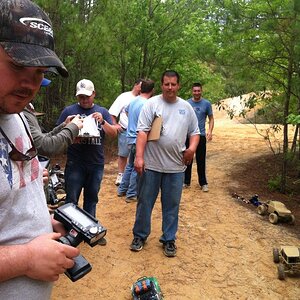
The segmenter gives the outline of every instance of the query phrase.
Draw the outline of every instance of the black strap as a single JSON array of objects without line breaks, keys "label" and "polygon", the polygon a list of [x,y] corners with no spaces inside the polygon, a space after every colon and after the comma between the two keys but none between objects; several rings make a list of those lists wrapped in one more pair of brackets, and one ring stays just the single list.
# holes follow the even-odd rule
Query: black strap
[{"label": "black strap", "polygon": [[[25,128],[25,130],[30,140],[31,144],[31,146],[34,146],[34,142],[33,141],[30,133],[23,119],[19,113],[18,115],[22,121],[23,124]],[[11,148],[15,148],[15,147],[8,137],[7,136],[1,127],[0,125],[0,131],[3,136],[9,144]]]}]

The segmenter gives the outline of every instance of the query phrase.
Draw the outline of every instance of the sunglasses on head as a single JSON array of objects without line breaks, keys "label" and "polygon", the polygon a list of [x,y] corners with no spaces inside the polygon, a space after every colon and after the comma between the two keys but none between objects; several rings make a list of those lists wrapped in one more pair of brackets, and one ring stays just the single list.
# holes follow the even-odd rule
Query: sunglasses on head
[{"label": "sunglasses on head", "polygon": [[24,121],[22,117],[18,114],[21,119],[28,137],[30,140],[32,146],[25,154],[16,149],[16,148],[4,132],[0,126],[0,131],[3,136],[6,140],[12,149],[10,153],[9,151],[9,158],[14,161],[27,161],[31,160],[35,157],[37,156],[37,151],[34,145],[32,138]]}]

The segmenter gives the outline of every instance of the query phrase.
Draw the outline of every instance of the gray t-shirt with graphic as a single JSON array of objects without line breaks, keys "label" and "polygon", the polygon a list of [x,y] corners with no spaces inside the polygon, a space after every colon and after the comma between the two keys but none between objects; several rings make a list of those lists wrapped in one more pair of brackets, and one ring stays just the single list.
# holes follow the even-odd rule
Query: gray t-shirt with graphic
[{"label": "gray t-shirt with graphic", "polygon": [[[29,161],[12,161],[9,157],[9,153],[11,149],[6,139],[0,134],[0,246],[14,245],[27,243],[39,235],[52,232],[52,228],[49,214],[43,189],[42,176],[42,169],[36,157]],[[52,283],[35,280],[25,276],[21,276],[0,283],[0,298],[8,300],[31,299],[29,300],[49,299],[51,295]],[[23,123],[18,115],[8,115],[0,114],[0,126],[9,139],[20,152],[24,153],[32,147]]]},{"label": "gray t-shirt with graphic", "polygon": [[158,95],[149,99],[142,109],[139,119],[137,130],[138,131],[150,132],[153,120],[158,116],[162,116],[162,128],[160,137],[158,141],[149,141],[146,146],[144,156],[145,164],[145,168],[151,170],[164,173],[177,173],[184,172],[186,167],[182,161],[183,157],[183,153],[186,149],[185,145],[186,137],[200,134],[197,118],[193,109],[186,101],[178,97],[176,103],[169,103],[163,100],[162,95]]}]

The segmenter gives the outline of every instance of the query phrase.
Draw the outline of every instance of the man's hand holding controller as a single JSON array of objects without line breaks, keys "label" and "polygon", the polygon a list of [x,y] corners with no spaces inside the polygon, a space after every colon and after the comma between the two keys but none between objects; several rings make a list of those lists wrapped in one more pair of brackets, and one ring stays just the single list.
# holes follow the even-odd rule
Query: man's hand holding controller
[{"label": "man's hand holding controller", "polygon": [[74,247],[60,243],[57,240],[61,237],[61,233],[51,233],[42,235],[32,240],[32,241],[25,245],[25,255],[27,263],[27,267],[24,275],[34,279],[45,281],[54,281],[58,280],[60,274],[62,274],[68,269],[73,267],[74,263],[73,258],[79,255],[79,250]]},{"label": "man's hand holding controller", "polygon": [[24,276],[43,281],[54,281],[58,280],[60,274],[62,274],[68,269],[74,267],[74,258],[79,255],[79,250],[74,247],[60,243],[58,240],[61,236],[61,233],[48,233],[37,237],[26,244],[6,246],[0,246],[1,257],[0,258],[0,265],[5,263],[7,267],[4,272],[0,272],[0,283],[15,277]]}]

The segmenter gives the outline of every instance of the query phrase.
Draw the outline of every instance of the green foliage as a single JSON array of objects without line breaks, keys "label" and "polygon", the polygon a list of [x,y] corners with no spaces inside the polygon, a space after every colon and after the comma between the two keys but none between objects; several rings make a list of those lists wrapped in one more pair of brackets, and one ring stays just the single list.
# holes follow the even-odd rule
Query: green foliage
[{"label": "green foliage", "polygon": [[300,115],[290,114],[287,119],[287,122],[290,124],[295,125],[300,124]]},{"label": "green foliage", "polygon": [[274,176],[273,178],[269,179],[268,183],[268,187],[270,190],[271,191],[278,191],[280,190],[281,176],[279,175]]},{"label": "green foliage", "polygon": [[[248,101],[245,110],[240,114],[245,116],[247,111],[255,107],[259,107],[259,114],[265,118],[266,122],[282,124],[284,137],[283,146],[286,155],[288,148],[288,123],[299,124],[300,96],[300,0],[164,0],[36,0],[49,14],[53,22],[56,42],[56,51],[70,72],[69,79],[52,78],[53,82],[50,88],[36,99],[37,108],[47,113],[46,120],[47,124],[53,124],[62,109],[67,105],[75,101],[74,95],[76,82],[83,78],[91,79],[96,86],[97,103],[108,108],[120,92],[130,89],[136,78],[147,77],[156,81],[156,93],[160,93],[160,74],[167,69],[176,69],[182,76],[180,96],[186,99],[191,96],[191,84],[197,81],[204,83],[204,96],[214,102],[230,97],[254,92],[258,95],[263,91],[269,91],[273,96],[258,101],[254,98]],[[296,134],[292,145],[298,145]],[[284,173],[280,179],[285,180]]]},{"label": "green foliage", "polygon": [[179,71],[182,77],[180,97],[187,98],[191,96],[191,84],[196,81],[202,82],[205,86],[205,97],[215,101],[226,96],[224,76],[218,69],[214,56],[216,51],[215,39],[217,39],[218,27],[206,19],[208,7],[204,1],[144,0],[111,1],[103,0],[37,0],[36,2],[48,12],[53,23],[56,43],[56,51],[68,69],[70,74],[69,79],[51,78],[53,82],[49,90],[50,95],[41,95],[36,101],[36,106],[47,113],[48,122],[54,121],[63,107],[73,102],[76,83],[83,78],[91,79],[96,87],[98,103],[108,108],[120,92],[131,89],[132,85],[136,78],[150,78],[156,81],[156,92],[160,93],[160,77],[162,72],[167,69],[174,69]]},{"label": "green foliage", "polygon": [[[300,105],[300,5],[298,0],[275,0],[271,1],[259,0],[243,0],[229,1],[209,0],[207,4],[207,15],[206,20],[213,21],[217,26],[213,29],[213,25],[210,25],[210,31],[217,34],[212,35],[216,45],[210,57],[216,59],[218,68],[225,79],[225,93],[235,96],[251,92],[270,91],[273,96],[265,101],[260,101],[259,115],[264,116],[268,123],[278,123],[283,125],[283,159],[282,172],[280,180],[280,190],[285,191],[288,164],[289,130],[287,122],[296,123],[298,119],[287,117],[291,114],[299,116]],[[258,104],[253,101],[247,101],[245,110],[241,112],[241,117],[246,117],[246,112]],[[293,149],[299,148],[299,135],[295,132],[292,144]],[[229,116],[233,117],[234,111],[229,111]]]}]

